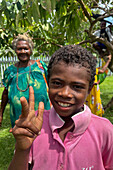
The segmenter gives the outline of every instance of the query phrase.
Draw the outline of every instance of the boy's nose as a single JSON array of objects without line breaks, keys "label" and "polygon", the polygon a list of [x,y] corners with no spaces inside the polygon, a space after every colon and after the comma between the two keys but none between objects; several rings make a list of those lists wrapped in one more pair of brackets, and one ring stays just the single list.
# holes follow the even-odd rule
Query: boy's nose
[{"label": "boy's nose", "polygon": [[69,97],[68,98],[74,97],[73,96],[71,92],[71,89],[67,86],[66,86],[62,88],[58,94],[60,95],[58,96],[61,96],[65,98]]}]

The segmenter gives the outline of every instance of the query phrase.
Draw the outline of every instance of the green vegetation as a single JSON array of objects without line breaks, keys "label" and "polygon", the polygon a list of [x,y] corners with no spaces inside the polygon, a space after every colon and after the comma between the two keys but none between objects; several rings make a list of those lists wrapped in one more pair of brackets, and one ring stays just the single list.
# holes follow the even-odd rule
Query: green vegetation
[{"label": "green vegetation", "polygon": [[[3,121],[2,126],[0,129],[0,149],[1,147],[0,152],[0,170],[6,170],[12,158],[14,150],[15,141],[12,134],[10,133],[9,132],[9,131],[11,127],[10,121],[9,104],[8,104],[5,110],[4,117]],[[111,77],[107,77],[104,82],[100,85],[101,92],[101,96],[103,105],[104,106],[106,105],[113,95],[113,87],[112,89],[113,76],[109,76]],[[113,124],[113,107],[112,107],[108,109],[107,109],[104,115],[104,117],[108,118]],[[0,88],[0,96],[1,96],[3,89],[4,88]]]},{"label": "green vegetation", "polygon": [[[10,118],[9,104],[7,104],[4,114],[3,123],[2,122],[2,127],[0,127],[0,170],[6,170],[10,162],[13,155],[14,149],[14,142],[15,144],[13,136],[9,131],[11,127]],[[3,88],[0,88],[0,98],[1,100],[2,91],[3,93]]]},{"label": "green vegetation", "polygon": [[0,129],[0,170],[6,170],[10,162],[13,155],[14,149],[14,142],[15,144],[13,136],[9,131],[11,127],[10,119],[9,104],[8,104],[6,108],[4,113],[4,117],[3,121],[2,126]]},{"label": "green vegetation", "polygon": [[1,100],[2,93],[4,88],[2,86],[0,89],[0,98]]},{"label": "green vegetation", "polygon": [[[108,103],[113,96],[113,90],[112,86],[113,80],[113,76],[110,76],[106,78],[104,82],[100,85],[101,97],[103,105],[104,106]],[[104,116],[104,117],[108,118],[113,124],[113,106],[110,108],[106,109]]]},{"label": "green vegetation", "polygon": [[[50,56],[60,47],[64,45],[71,44],[79,44],[79,43],[94,52],[91,47],[92,47],[92,42],[100,40],[92,35],[93,32],[99,29],[100,21],[105,18],[113,17],[111,11],[113,7],[113,4],[111,0],[104,0],[99,1],[99,0],[95,1],[89,0],[88,1],[84,0],[49,0],[45,1],[41,0],[32,0],[34,1],[28,0],[0,0],[0,57],[7,56],[16,56],[12,48],[12,41],[17,33],[23,33],[28,32],[33,39],[35,50],[33,56],[38,56],[41,54],[45,54],[45,56]],[[109,46],[109,43],[101,39],[102,43],[107,43],[107,48],[112,52],[113,47],[112,42]],[[92,17],[92,13],[98,14],[103,15],[97,19]],[[112,71],[113,59],[110,66]],[[113,31],[113,27],[111,27],[112,32]]]}]

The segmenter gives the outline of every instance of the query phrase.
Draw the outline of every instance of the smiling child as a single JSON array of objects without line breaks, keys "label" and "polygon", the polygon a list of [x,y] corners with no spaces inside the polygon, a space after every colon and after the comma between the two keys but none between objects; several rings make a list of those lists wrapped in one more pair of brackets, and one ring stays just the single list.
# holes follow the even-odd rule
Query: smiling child
[{"label": "smiling child", "polygon": [[39,106],[39,110],[35,113],[34,108],[34,93],[32,87],[30,87],[29,105],[24,97],[21,98],[22,109],[22,113],[18,120],[14,123],[16,124],[12,131],[13,134],[16,140],[15,153],[12,161],[9,167],[9,170],[28,170],[28,162],[31,161],[32,169],[35,170],[41,169],[39,170],[80,170],[113,170],[113,126],[107,119],[99,117],[91,113],[90,109],[84,104],[85,100],[93,85],[96,68],[96,61],[94,56],[89,52],[85,49],[80,46],[76,45],[69,45],[61,48],[54,53],[50,60],[48,67],[49,95],[51,102],[53,106],[51,110],[44,111],[44,106],[42,101]]}]

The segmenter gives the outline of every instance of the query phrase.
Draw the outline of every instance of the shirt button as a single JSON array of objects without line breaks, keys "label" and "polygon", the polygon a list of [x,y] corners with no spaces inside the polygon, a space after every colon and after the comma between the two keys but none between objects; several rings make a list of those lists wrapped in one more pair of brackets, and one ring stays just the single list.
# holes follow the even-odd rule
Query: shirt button
[{"label": "shirt button", "polygon": [[64,167],[62,163],[60,165],[60,169],[63,170],[63,166]]}]

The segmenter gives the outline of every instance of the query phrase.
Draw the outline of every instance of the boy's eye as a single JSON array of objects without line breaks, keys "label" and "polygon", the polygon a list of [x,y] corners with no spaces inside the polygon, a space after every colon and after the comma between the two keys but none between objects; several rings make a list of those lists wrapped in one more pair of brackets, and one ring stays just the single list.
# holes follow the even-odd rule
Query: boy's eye
[{"label": "boy's eye", "polygon": [[58,86],[62,85],[61,84],[61,82],[57,81],[53,81],[52,80],[51,85]]},{"label": "boy's eye", "polygon": [[77,90],[75,89],[80,90],[84,89],[84,87],[79,85],[73,85],[73,89]]}]

